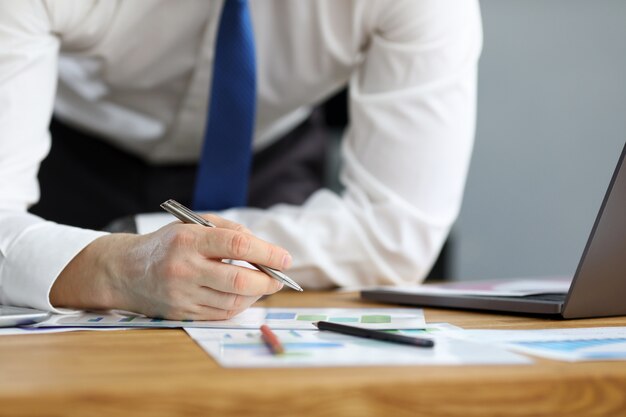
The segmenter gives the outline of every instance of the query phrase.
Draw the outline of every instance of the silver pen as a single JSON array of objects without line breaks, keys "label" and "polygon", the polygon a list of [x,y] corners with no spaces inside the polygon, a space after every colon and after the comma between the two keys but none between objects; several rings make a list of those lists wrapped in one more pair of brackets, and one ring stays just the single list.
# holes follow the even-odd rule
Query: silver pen
[{"label": "silver pen", "polygon": [[[203,218],[185,206],[174,200],[170,199],[160,205],[163,209],[173,215],[184,223],[197,224],[214,228],[218,226]],[[254,263],[249,263],[253,266],[273,278],[295,290],[300,291],[304,290],[294,281],[280,271],[261,265]]]}]

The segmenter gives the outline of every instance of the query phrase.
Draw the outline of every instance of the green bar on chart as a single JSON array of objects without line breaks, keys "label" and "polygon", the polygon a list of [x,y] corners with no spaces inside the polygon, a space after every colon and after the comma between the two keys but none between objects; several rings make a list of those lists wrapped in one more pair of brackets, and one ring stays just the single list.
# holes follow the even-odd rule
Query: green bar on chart
[{"label": "green bar on chart", "polygon": [[327,317],[326,315],[316,315],[312,314],[314,315],[299,315],[297,316],[297,320],[302,321],[309,321],[313,322],[318,321],[324,321],[328,318]]},{"label": "green bar on chart", "polygon": [[343,323],[354,323],[359,322],[359,318],[355,317],[330,317],[328,321],[330,322]]},{"label": "green bar on chart", "polygon": [[361,319],[362,324],[363,323],[391,323],[391,316],[387,315],[363,315]]}]

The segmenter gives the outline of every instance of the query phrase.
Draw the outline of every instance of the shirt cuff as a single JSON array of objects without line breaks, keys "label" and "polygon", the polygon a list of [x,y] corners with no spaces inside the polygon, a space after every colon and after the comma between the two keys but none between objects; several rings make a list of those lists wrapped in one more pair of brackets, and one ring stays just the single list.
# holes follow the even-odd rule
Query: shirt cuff
[{"label": "shirt cuff", "polygon": [[54,312],[60,314],[65,314],[74,310],[56,308],[50,304],[50,291],[56,279],[70,261],[91,242],[107,233],[61,225],[51,222],[38,222],[27,227],[7,250],[0,274],[2,286],[2,302],[9,305],[30,307]]}]

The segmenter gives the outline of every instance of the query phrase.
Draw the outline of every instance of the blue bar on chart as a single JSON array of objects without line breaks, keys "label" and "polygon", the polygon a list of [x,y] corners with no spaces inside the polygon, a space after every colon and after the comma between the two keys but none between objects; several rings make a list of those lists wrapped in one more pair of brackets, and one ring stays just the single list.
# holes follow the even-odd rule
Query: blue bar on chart
[{"label": "blue bar on chart", "polygon": [[268,313],[265,318],[268,320],[291,320],[295,318],[296,317],[296,313],[286,312],[274,312],[272,313]]}]

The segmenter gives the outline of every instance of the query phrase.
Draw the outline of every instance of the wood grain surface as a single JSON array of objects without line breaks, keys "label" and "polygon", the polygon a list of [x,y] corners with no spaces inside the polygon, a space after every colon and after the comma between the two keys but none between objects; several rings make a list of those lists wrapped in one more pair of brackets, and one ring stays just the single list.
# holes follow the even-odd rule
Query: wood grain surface
[{"label": "wood grain surface", "polygon": [[[498,366],[417,366],[392,367],[264,369],[222,369],[181,330],[150,329],[100,332],[84,332],[0,337],[0,416],[20,417],[25,416],[136,416],[140,417],[201,416],[385,416],[393,417],[504,416],[626,416],[626,362],[600,362],[568,363],[537,359],[534,365]],[[565,321],[447,310],[427,309],[427,322],[447,322],[466,328],[517,329],[626,325],[626,318],[617,318]],[[261,301],[259,305],[278,307],[360,307],[380,305],[360,301],[355,293],[308,292],[297,294],[289,290]]]}]

